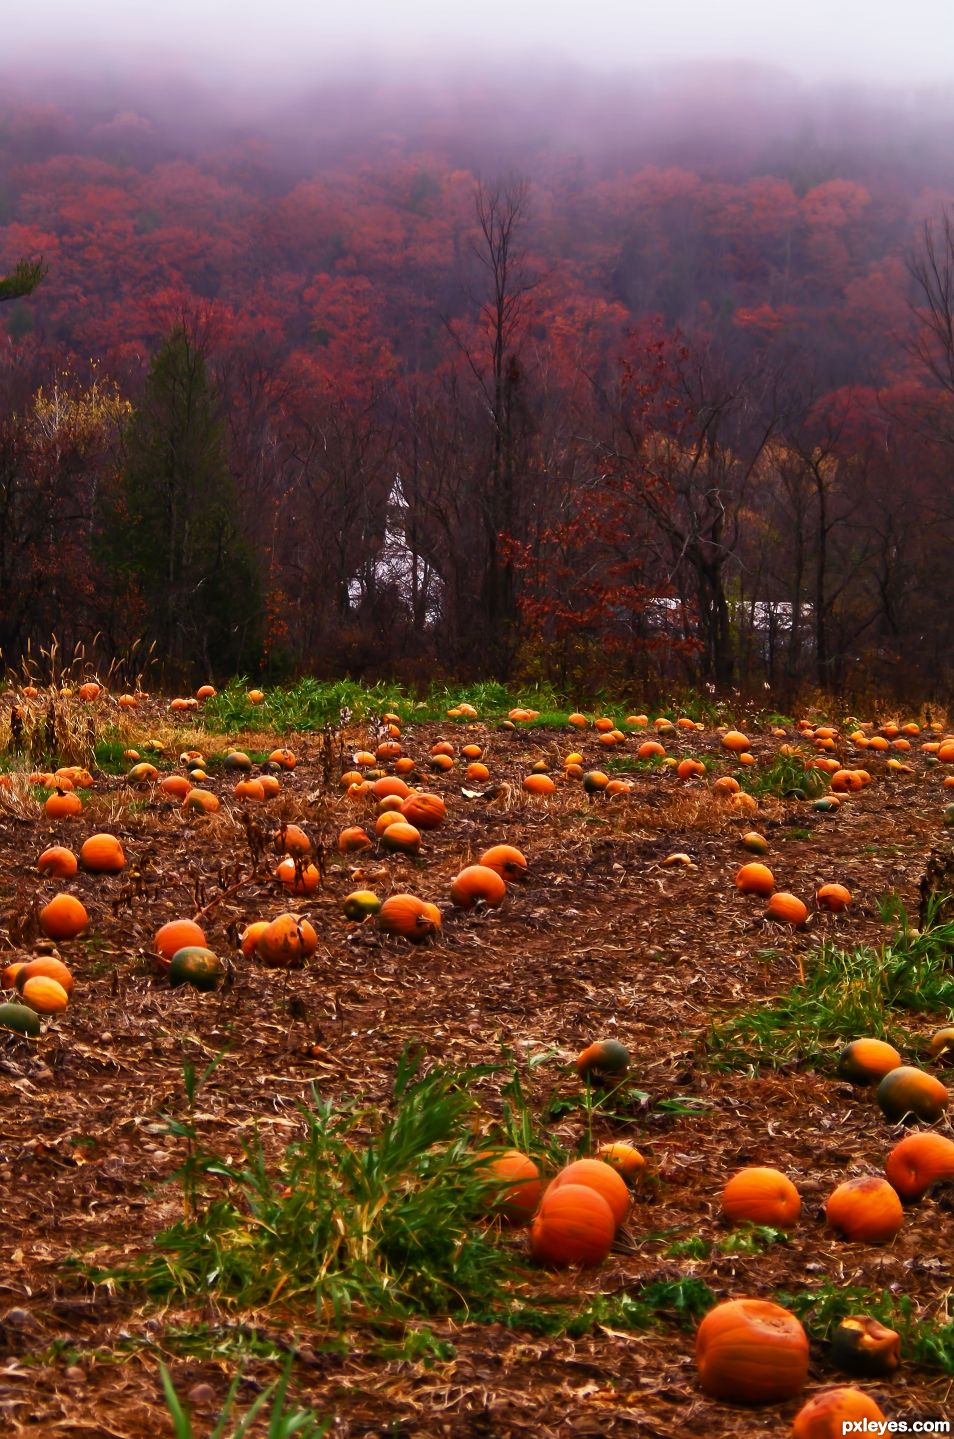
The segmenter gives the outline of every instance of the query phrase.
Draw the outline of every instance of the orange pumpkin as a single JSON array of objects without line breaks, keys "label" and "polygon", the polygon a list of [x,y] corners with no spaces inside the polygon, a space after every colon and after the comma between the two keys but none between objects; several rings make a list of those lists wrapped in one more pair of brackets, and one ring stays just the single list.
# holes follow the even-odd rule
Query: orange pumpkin
[{"label": "orange pumpkin", "polygon": [[373,781],[371,788],[373,795],[378,799],[390,795],[394,795],[404,799],[410,794],[409,786],[403,780],[396,776],[385,776]]},{"label": "orange pumpkin", "polygon": [[616,1224],[610,1206],[600,1193],[591,1187],[568,1183],[556,1188],[550,1186],[544,1195],[530,1229],[530,1253],[537,1262],[562,1267],[577,1265],[593,1266],[603,1262],[610,1250],[616,1230]]},{"label": "orange pumpkin", "polygon": [[217,796],[211,792],[200,787],[196,787],[189,790],[182,802],[182,807],[190,811],[209,814],[217,812],[220,807],[220,802]]},{"label": "orange pumpkin", "polygon": [[737,872],[735,878],[735,885],[742,893],[750,893],[765,897],[770,896],[775,889],[775,880],[772,871],[764,864],[757,862],[750,862],[743,865]]},{"label": "orange pumpkin", "polygon": [[837,1063],[838,1075],[856,1085],[867,1086],[880,1083],[886,1074],[902,1065],[901,1056],[895,1048],[886,1042],[876,1039],[863,1038],[852,1042],[842,1050]]},{"label": "orange pumpkin", "polygon": [[783,891],[776,891],[770,899],[766,908],[766,914],[768,918],[797,927],[805,924],[808,918],[808,910],[804,903],[793,894]]},{"label": "orange pumpkin", "polygon": [[265,791],[261,780],[253,777],[239,780],[235,785],[233,791],[236,798],[248,802],[263,802],[265,798]]},{"label": "orange pumpkin", "polygon": [[207,944],[204,930],[194,921],[182,919],[171,921],[163,925],[155,934],[153,943],[156,966],[161,972],[168,972],[172,958],[179,949],[192,946],[206,948]]},{"label": "orange pumpkin", "polygon": [[[380,836],[382,848],[393,851],[409,854],[419,854],[421,843],[421,834],[415,826],[399,821],[388,825]],[[385,819],[386,815],[380,818]]]},{"label": "orange pumpkin", "polygon": [[697,760],[690,758],[686,758],[679,762],[676,769],[677,776],[681,779],[689,779],[699,776],[704,776],[706,772],[704,764]]},{"label": "orange pumpkin", "polygon": [[850,1241],[879,1245],[887,1243],[898,1233],[903,1221],[903,1210],[896,1191],[887,1181],[876,1176],[865,1176],[842,1182],[829,1196],[825,1206],[826,1221],[830,1227]]},{"label": "orange pumpkin", "polygon": [[247,958],[252,958],[256,953],[259,939],[268,927],[270,921],[264,920],[251,922],[239,935],[239,941],[242,954]]},{"label": "orange pumpkin", "polygon": [[452,882],[450,893],[452,903],[459,908],[469,909],[479,902],[492,907],[500,905],[505,897],[507,890],[506,883],[496,871],[481,865],[471,865],[462,870]]},{"label": "orange pumpkin", "polygon": [[904,1202],[918,1202],[935,1184],[954,1179],[954,1142],[942,1135],[932,1132],[919,1132],[903,1138],[889,1154],[885,1166],[886,1177]]},{"label": "orange pumpkin", "polygon": [[548,775],[533,773],[523,779],[523,789],[530,794],[537,796],[548,796],[555,792],[555,783]]},{"label": "orange pumpkin", "polygon": [[524,878],[528,868],[528,862],[519,849],[507,844],[501,844],[490,847],[482,854],[479,860],[481,866],[495,870],[507,883]]},{"label": "orange pumpkin", "polygon": [[435,829],[442,823],[446,816],[446,807],[443,799],[438,795],[427,792],[415,792],[406,796],[402,803],[402,812],[406,822],[421,831],[427,831]]},{"label": "orange pumpkin", "polygon": [[82,813],[83,805],[79,796],[71,789],[67,791],[60,790],[49,796],[44,803],[44,810],[49,817],[56,819],[71,817]]},{"label": "orange pumpkin", "polygon": [[954,1057],[954,1026],[945,1026],[935,1032],[929,1041],[928,1050],[930,1057],[934,1060],[948,1060]]},{"label": "orange pumpkin", "polygon": [[732,1222],[749,1222],[784,1229],[796,1223],[801,1212],[801,1200],[795,1185],[777,1169],[765,1166],[750,1166],[739,1171],[726,1183],[722,1196],[722,1210]]},{"label": "orange pumpkin", "polygon": [[593,1042],[581,1051],[575,1062],[576,1073],[583,1078],[589,1078],[597,1082],[619,1077],[626,1073],[630,1062],[630,1051],[618,1040],[611,1038],[605,1040]]},{"label": "orange pumpkin", "polygon": [[836,1368],[857,1377],[882,1377],[892,1374],[901,1366],[900,1335],[870,1316],[850,1316],[843,1319],[832,1335],[831,1356]]},{"label": "orange pumpkin", "polygon": [[928,1124],[936,1123],[942,1116],[949,1103],[950,1095],[945,1085],[928,1073],[912,1066],[902,1065],[888,1073],[881,1081],[876,1092],[877,1102],[888,1119],[895,1123],[908,1120],[912,1116]]},{"label": "orange pumpkin", "polygon": [[796,1317],[780,1306],[769,1301],[743,1298],[721,1303],[709,1311],[700,1323],[696,1337],[695,1354],[702,1390],[711,1397],[732,1402],[758,1404],[783,1402],[802,1391],[808,1376],[809,1348],[807,1335]]},{"label": "orange pumpkin", "polygon": [[372,841],[363,828],[358,826],[349,826],[340,832],[338,839],[338,850],[343,853],[356,853],[372,848]]},{"label": "orange pumpkin", "polygon": [[21,997],[26,1004],[38,1013],[45,1014],[60,1013],[67,1008],[69,1001],[69,994],[58,981],[44,975],[35,975],[20,986]]},{"label": "orange pumpkin", "polygon": [[56,941],[65,941],[75,938],[86,930],[89,923],[89,917],[83,904],[73,896],[65,893],[55,895],[41,910],[39,916],[40,927],[45,936]]},{"label": "orange pumpkin", "polygon": [[115,836],[107,833],[101,833],[90,836],[83,842],[80,852],[80,860],[85,869],[94,873],[120,873],[126,866],[126,857],[121,843]]},{"label": "orange pumpkin", "polygon": [[500,1153],[480,1156],[487,1161],[476,1171],[495,1184],[489,1201],[493,1210],[512,1224],[518,1225],[529,1224],[540,1202],[543,1191],[543,1184],[538,1167],[527,1155],[516,1149],[510,1149]]},{"label": "orange pumpkin", "polygon": [[76,856],[71,850],[63,846],[51,846],[40,855],[37,864],[41,873],[59,878],[72,878],[78,871],[78,862]]},{"label": "orange pumpkin", "polygon": [[465,774],[465,778],[472,783],[484,783],[490,779],[490,772],[486,765],[480,762],[471,762],[467,767]]},{"label": "orange pumpkin", "polygon": [[597,1157],[617,1171],[627,1183],[634,1185],[646,1167],[646,1158],[633,1146],[619,1140],[600,1145],[597,1152]]},{"label": "orange pumpkin", "polygon": [[712,794],[724,797],[736,795],[740,792],[741,788],[739,781],[732,776],[721,776],[713,782],[712,789]]},{"label": "orange pumpkin", "polygon": [[43,955],[18,966],[14,981],[17,989],[22,992],[25,984],[32,978],[43,977],[56,980],[70,996],[74,990],[74,981],[72,973],[65,964],[54,956]]},{"label": "orange pumpkin", "polygon": [[[306,832],[297,825],[290,823],[281,823],[275,833],[274,842],[274,849],[281,856],[291,856],[297,858],[304,858],[313,852],[312,842]],[[367,840],[369,848],[371,842]]]},{"label": "orange pumpkin", "polygon": [[740,754],[750,749],[750,742],[743,732],[735,730],[730,730],[722,737],[721,746],[733,753]]},{"label": "orange pumpkin", "polygon": [[593,1189],[602,1196],[609,1206],[616,1226],[623,1222],[630,1210],[631,1196],[624,1180],[614,1167],[599,1159],[584,1158],[569,1164],[557,1173],[547,1191],[555,1190],[565,1185],[583,1185]]},{"label": "orange pumpkin", "polygon": [[257,939],[256,952],[267,967],[290,969],[302,968],[306,958],[313,954],[317,948],[317,934],[309,921],[296,913],[286,912],[275,919],[261,932]]},{"label": "orange pumpkin", "polygon": [[645,741],[639,745],[637,752],[637,757],[642,760],[654,758],[665,757],[666,751],[663,745],[657,741]]},{"label": "orange pumpkin", "polygon": [[377,923],[383,933],[402,937],[414,942],[423,941],[440,929],[442,920],[441,913],[438,907],[411,894],[401,893],[390,896],[382,905],[377,917]]},{"label": "orange pumpkin", "polygon": [[311,894],[320,884],[320,872],[314,864],[304,864],[290,855],[280,862],[275,871],[275,875],[290,894]]},{"label": "orange pumpkin", "polygon": [[185,796],[193,787],[191,782],[185,775],[167,775],[159,782],[159,791],[174,799],[183,800]]},{"label": "orange pumpkin", "polygon": [[853,1432],[852,1421],[885,1421],[885,1415],[873,1398],[855,1387],[843,1386],[816,1394],[803,1406],[794,1419],[792,1431],[793,1439],[840,1439],[843,1435]]},{"label": "orange pumpkin", "polygon": [[836,883],[827,883],[818,889],[815,896],[818,907],[832,913],[843,913],[852,903],[852,893],[843,885]]}]

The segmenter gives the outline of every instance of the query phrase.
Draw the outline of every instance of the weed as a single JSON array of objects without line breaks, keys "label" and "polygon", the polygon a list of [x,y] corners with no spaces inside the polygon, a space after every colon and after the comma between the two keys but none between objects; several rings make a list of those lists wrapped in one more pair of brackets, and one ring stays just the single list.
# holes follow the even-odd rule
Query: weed
[{"label": "weed", "polygon": [[708,1034],[709,1051],[721,1066],[734,1069],[763,1061],[775,1065],[803,1057],[829,1067],[835,1056],[823,1048],[828,1043],[853,1039],[862,1034],[885,1039],[899,1038],[897,1012],[948,1012],[954,1005],[954,980],[948,960],[954,944],[954,923],[929,925],[920,933],[908,927],[906,917],[893,936],[881,946],[844,950],[831,941],[823,944],[805,961],[806,979],[770,1005],[748,1010],[715,1024]]},{"label": "weed", "polygon": [[829,790],[830,777],[825,771],[815,768],[806,768],[802,757],[798,755],[788,756],[779,756],[763,770],[741,776],[748,791],[756,796],[773,795],[779,798],[809,799],[818,797]]},{"label": "weed", "polygon": [[[208,1439],[242,1439],[249,1434],[260,1415],[267,1420],[267,1439],[321,1439],[328,1431],[331,1421],[319,1419],[313,1411],[286,1408],[287,1391],[291,1367],[289,1359],[280,1377],[259,1394],[246,1413],[239,1418],[235,1413],[235,1405],[242,1378],[241,1372],[233,1378],[217,1422]],[[161,1382],[173,1425],[175,1439],[194,1439],[195,1431],[187,1408],[180,1399],[165,1365],[160,1364]],[[263,1412],[270,1403],[267,1415]]]},{"label": "weed", "polygon": [[[244,1160],[238,1167],[198,1147],[194,1121],[194,1098],[209,1070],[198,1080],[191,1074],[186,1119],[171,1121],[170,1133],[186,1141],[186,1158],[177,1175],[183,1185],[185,1219],[157,1236],[150,1251],[126,1269],[91,1277],[139,1287],[153,1298],[215,1294],[221,1304],[245,1308],[264,1307],[278,1300],[305,1301],[339,1319],[357,1305],[373,1313],[398,1317],[451,1310],[457,1314],[495,1294],[513,1260],[479,1221],[496,1182],[487,1178],[485,1162],[471,1146],[472,1082],[490,1072],[480,1068],[457,1075],[437,1070],[420,1079],[407,1056],[399,1064],[390,1111],[350,1101],[337,1106],[313,1093],[310,1105],[300,1107],[303,1134],[272,1167],[256,1134],[244,1145]],[[225,1190],[211,1199],[203,1190],[215,1181]]]}]

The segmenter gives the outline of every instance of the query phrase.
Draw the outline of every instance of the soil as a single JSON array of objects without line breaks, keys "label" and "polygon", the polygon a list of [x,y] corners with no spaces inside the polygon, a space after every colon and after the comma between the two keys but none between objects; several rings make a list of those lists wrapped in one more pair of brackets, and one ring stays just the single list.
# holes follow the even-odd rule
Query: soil
[{"label": "soil", "polygon": [[[720,1071],[705,1050],[712,1019],[784,992],[823,937],[851,945],[883,942],[882,896],[897,891],[912,915],[928,851],[944,842],[942,775],[915,752],[911,774],[890,774],[881,758],[865,759],[875,781],[828,817],[800,799],[763,799],[757,816],[740,819],[701,782],[686,784],[664,770],[635,772],[632,796],[592,798],[561,778],[551,799],[529,798],[520,785],[531,764],[582,747],[589,764],[606,762],[594,733],[504,733],[477,725],[408,727],[401,742],[449,808],[445,824],[425,835],[422,856],[347,860],[333,849],[338,829],[368,814],[345,798],[320,735],[242,736],[246,749],[288,743],[299,757],[277,800],[243,810],[221,768],[205,784],[224,799],[218,815],[189,817],[158,793],[100,773],[82,817],[51,823],[24,784],[0,793],[0,935],[5,963],[44,948],[36,927],[37,905],[63,887],[83,898],[92,919],[88,937],[57,947],[77,978],[73,1001],[36,1042],[0,1033],[0,1223],[0,1409],[6,1434],[144,1439],[173,1433],[157,1370],[163,1358],[181,1395],[192,1394],[196,1437],[210,1433],[238,1363],[228,1346],[240,1330],[295,1355],[291,1386],[297,1401],[333,1418],[332,1435],[355,1436],[770,1436],[786,1434],[802,1401],[750,1411],[708,1401],[697,1387],[691,1326],[663,1322],[645,1333],[600,1329],[583,1339],[547,1338],[495,1325],[428,1319],[429,1333],[454,1347],[425,1359],[381,1358],[382,1331],[357,1319],[344,1334],[274,1307],[257,1315],[231,1315],[208,1301],[159,1307],[87,1280],[68,1261],[110,1266],[148,1250],[154,1236],[182,1215],[181,1185],[168,1181],[183,1157],[163,1118],[181,1109],[184,1056],[199,1065],[228,1050],[201,1093],[198,1121],[204,1143],[227,1154],[252,1123],[278,1148],[296,1131],[296,1107],[312,1091],[388,1102],[398,1057],[409,1046],[453,1069],[553,1051],[525,1076],[534,1109],[580,1094],[571,1060],[591,1040],[616,1035],[632,1051],[632,1080],[647,1097],[622,1120],[597,1119],[593,1139],[631,1139],[649,1160],[622,1242],[599,1270],[526,1276],[525,1291],[563,1295],[569,1305],[654,1280],[698,1276],[721,1298],[797,1292],[825,1282],[904,1294],[937,1318],[954,1283],[951,1198],[941,1193],[908,1210],[898,1239],[883,1248],[842,1242],[823,1225],[823,1198],[846,1176],[879,1172],[900,1131],[887,1124],[870,1095],[796,1060],[776,1070]],[[235,946],[241,927],[291,906],[259,845],[280,819],[297,821],[327,845],[321,890],[294,905],[313,918],[321,944],[307,970],[287,976],[243,958]],[[747,1163],[773,1164],[795,1179],[804,1213],[788,1243],[695,1259],[668,1254],[674,1238],[725,1238],[718,1200],[727,1176]],[[767,922],[763,901],[735,890],[742,832],[755,826],[767,836],[777,882],[809,901],[820,883],[837,879],[855,895],[846,916],[815,913],[800,931]],[[211,948],[234,959],[231,982],[214,995],[172,988],[151,970],[152,935],[164,921],[201,914]],[[365,885],[381,893],[410,890],[444,906],[440,940],[415,947],[341,917],[342,896]],[[447,899],[450,879],[490,843],[513,842],[529,857],[529,873],[496,911],[453,912]],[[950,1377],[905,1363],[897,1379],[865,1383],[891,1419],[954,1419]],[[40,879],[34,859],[50,843],[78,844],[98,828],[120,835],[131,863],[123,875]],[[482,743],[493,782],[469,786],[459,765],[444,775],[426,767],[436,738]],[[715,756],[719,771],[733,768],[712,732],[669,740],[670,753]],[[247,1357],[238,1394],[244,1403],[278,1375],[277,1361]],[[583,1113],[570,1105],[550,1124],[570,1150],[582,1139]],[[178,1329],[208,1325],[208,1353],[187,1358],[173,1341]],[[843,1381],[814,1346],[808,1394]],[[913,1050],[948,1015],[902,1016]],[[343,766],[375,737],[357,727],[347,732]],[[526,1241],[520,1231],[500,1234],[522,1275]],[[481,1103],[492,1121],[501,1080],[482,1080]],[[779,741],[763,736],[752,745],[760,767],[769,764]],[[136,724],[168,725],[159,706]],[[239,737],[205,737],[206,753]],[[686,852],[692,864],[663,864],[672,852]]]}]

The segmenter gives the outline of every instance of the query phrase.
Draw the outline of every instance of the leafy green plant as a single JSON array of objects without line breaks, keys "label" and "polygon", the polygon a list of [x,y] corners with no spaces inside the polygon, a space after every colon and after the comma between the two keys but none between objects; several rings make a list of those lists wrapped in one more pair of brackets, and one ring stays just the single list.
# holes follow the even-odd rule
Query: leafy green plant
[{"label": "leafy green plant", "polygon": [[824,1067],[832,1064],[836,1056],[824,1046],[865,1035],[890,1040],[903,1040],[897,1016],[901,1012],[946,1012],[954,1006],[954,980],[949,959],[954,943],[954,923],[929,924],[919,933],[903,922],[884,944],[846,950],[828,940],[805,960],[806,979],[771,1004],[747,1010],[713,1024],[707,1038],[709,1051],[716,1063],[730,1069],[761,1062],[775,1065],[806,1058]]},{"label": "leafy green plant", "polygon": [[[221,1306],[262,1307],[278,1300],[309,1303],[324,1314],[342,1316],[354,1308],[391,1316],[465,1310],[469,1304],[492,1296],[513,1260],[480,1220],[497,1181],[487,1178],[486,1165],[471,1144],[472,1081],[490,1071],[480,1068],[455,1075],[440,1069],[418,1078],[414,1063],[405,1057],[398,1067],[391,1108],[355,1102],[334,1103],[315,1095],[300,1111],[304,1133],[272,1164],[256,1134],[244,1144],[244,1161],[237,1166],[197,1146],[193,1117],[177,1122],[171,1132],[186,1142],[186,1161],[177,1173],[184,1187],[184,1221],[158,1234],[148,1253],[125,1269],[92,1276],[138,1286],[155,1299],[214,1294]],[[188,1092],[191,1117],[198,1081],[193,1074]]]},{"label": "leafy green plant", "polygon": [[794,1294],[782,1292],[776,1296],[778,1302],[793,1312],[803,1323],[810,1338],[827,1341],[842,1320],[852,1314],[867,1314],[896,1330],[902,1340],[902,1355],[907,1360],[954,1376],[954,1322],[942,1306],[939,1318],[931,1315],[906,1295],[896,1296],[883,1291],[827,1283]]},{"label": "leafy green plant", "polygon": [[[321,1419],[311,1410],[294,1409],[286,1407],[288,1385],[292,1361],[288,1360],[280,1377],[259,1394],[243,1416],[236,1416],[235,1405],[242,1378],[241,1372],[233,1378],[217,1422],[207,1439],[245,1439],[260,1416],[267,1421],[267,1439],[321,1439],[329,1430],[331,1421]],[[179,1397],[167,1368],[160,1363],[160,1376],[167,1405],[173,1424],[175,1439],[194,1439],[195,1433],[188,1408]],[[265,1414],[266,1407],[270,1404],[269,1413]]]},{"label": "leafy green plant", "polygon": [[773,795],[779,798],[813,799],[828,791],[830,778],[826,771],[815,768],[805,768],[802,757],[798,755],[789,756],[779,755],[764,769],[753,772],[748,770],[738,776],[743,783],[746,790],[755,795]]}]

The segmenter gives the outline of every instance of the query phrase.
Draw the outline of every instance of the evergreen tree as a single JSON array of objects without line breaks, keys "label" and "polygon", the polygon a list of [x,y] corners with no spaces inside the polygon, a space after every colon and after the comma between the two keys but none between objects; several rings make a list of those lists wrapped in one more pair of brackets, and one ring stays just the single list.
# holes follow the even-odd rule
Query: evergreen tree
[{"label": "evergreen tree", "polygon": [[203,673],[229,674],[253,664],[258,654],[262,608],[261,592],[254,559],[237,523],[237,501],[218,402],[200,343],[183,324],[173,331],[151,364],[142,401],[129,427],[119,500],[106,527],[107,563],[136,583],[144,601],[147,631],[168,667],[183,674],[199,666]]},{"label": "evergreen tree", "polygon": [[0,279],[0,302],[19,298],[31,293],[47,274],[47,269],[42,260],[35,262],[20,260],[11,274]]}]

